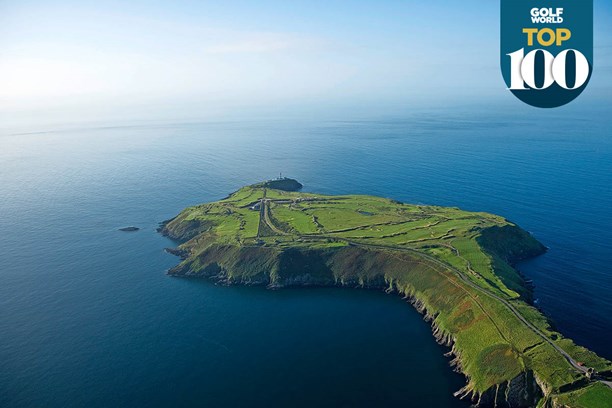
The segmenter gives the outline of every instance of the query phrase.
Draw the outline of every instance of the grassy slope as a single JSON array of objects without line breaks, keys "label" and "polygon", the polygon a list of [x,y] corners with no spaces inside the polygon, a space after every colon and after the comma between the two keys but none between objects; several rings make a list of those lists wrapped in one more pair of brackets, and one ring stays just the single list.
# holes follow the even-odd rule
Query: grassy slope
[{"label": "grassy slope", "polygon": [[[275,285],[296,284],[357,284],[388,287],[417,300],[419,306],[436,317],[433,323],[439,338],[452,340],[458,364],[469,380],[466,390],[480,395],[498,384],[510,381],[522,372],[533,371],[548,394],[558,395],[582,378],[553,347],[546,343],[499,302],[462,282],[454,268],[462,272],[476,285],[512,302],[515,307],[575,358],[603,371],[612,368],[611,363],[576,345],[552,330],[544,316],[524,301],[526,293],[521,276],[510,266],[514,261],[541,253],[544,248],[527,233],[501,217],[484,213],[472,213],[453,208],[404,204],[382,198],[367,196],[328,196],[268,189],[261,185],[242,188],[222,201],[187,208],[165,226],[165,233],[186,241],[181,248],[190,254],[174,272],[178,274],[187,273],[213,276],[235,282]],[[594,386],[582,400],[605,399],[610,390]],[[268,223],[260,221],[260,211],[251,207],[264,197],[270,200],[266,207]],[[443,263],[434,263],[419,254],[425,254]],[[565,399],[579,398],[575,394],[562,394]]]},{"label": "grassy slope", "polygon": [[559,395],[556,399],[555,403],[559,406],[569,406],[579,408],[612,408],[612,391],[606,386],[600,383],[597,383],[580,389],[575,391]]}]

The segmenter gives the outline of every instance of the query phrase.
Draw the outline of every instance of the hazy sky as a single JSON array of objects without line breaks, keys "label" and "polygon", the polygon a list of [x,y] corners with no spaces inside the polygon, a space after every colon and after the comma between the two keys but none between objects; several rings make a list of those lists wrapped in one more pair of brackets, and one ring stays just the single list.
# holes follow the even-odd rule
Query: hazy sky
[{"label": "hazy sky", "polygon": [[[414,105],[511,98],[502,81],[498,65],[499,0],[429,1],[292,1],[189,1],[185,0],[165,1],[56,1],[0,0],[0,120],[19,118],[37,120],[70,117],[140,119],[151,117],[215,118],[232,113],[282,110],[290,107],[363,110]],[[596,35],[595,74],[587,92],[581,98],[604,98],[612,92],[612,5],[596,0]]]}]

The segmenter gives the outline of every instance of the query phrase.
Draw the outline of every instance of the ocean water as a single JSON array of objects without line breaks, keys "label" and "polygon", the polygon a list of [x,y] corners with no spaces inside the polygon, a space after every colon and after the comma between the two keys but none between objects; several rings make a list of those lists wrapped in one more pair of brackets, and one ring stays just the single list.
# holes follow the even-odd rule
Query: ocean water
[{"label": "ocean water", "polygon": [[[609,339],[612,334],[612,215],[612,142],[609,136],[610,121],[605,115],[563,114],[543,120],[536,115],[472,114],[466,115],[422,112],[401,118],[354,121],[272,121],[154,124],[53,129],[45,132],[5,132],[0,137],[0,407],[141,406],[278,407],[388,407],[402,405],[446,407],[467,407],[451,395],[464,384],[462,377],[450,371],[444,349],[434,343],[428,324],[402,299],[374,291],[339,289],[293,289],[270,291],[262,288],[217,286],[207,281],[170,278],[164,272],[178,260],[162,251],[173,243],[155,233],[156,224],[175,215],[185,206],[221,198],[241,186],[282,174],[299,179],[309,192],[375,194],[409,202],[446,205],[501,214],[530,231],[550,249],[548,253],[519,267],[535,283],[538,303],[565,335],[611,359]],[[141,231],[127,233],[116,230],[127,225],[139,226]]]}]

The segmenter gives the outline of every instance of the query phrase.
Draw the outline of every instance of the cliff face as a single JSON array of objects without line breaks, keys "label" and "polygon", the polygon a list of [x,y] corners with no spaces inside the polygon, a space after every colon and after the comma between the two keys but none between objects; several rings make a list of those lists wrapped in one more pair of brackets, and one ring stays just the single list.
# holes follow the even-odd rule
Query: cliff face
[{"label": "cliff face", "polygon": [[[220,245],[216,244],[214,235],[205,232],[212,228],[210,224],[191,220],[180,223],[164,224],[159,230],[162,234],[179,241],[187,241],[201,234],[201,239],[184,243],[180,249],[170,251],[178,255],[182,255],[186,260],[168,272],[172,276],[196,276],[221,279],[228,279],[230,283],[258,283],[276,287],[310,283],[318,285],[343,284],[353,283],[362,287],[372,280],[380,283],[380,279],[385,277],[384,265],[388,264],[388,255],[383,251],[366,250],[355,246],[311,249],[303,246],[280,248],[258,245],[254,246]],[[487,228],[481,231],[478,241],[487,252],[509,263],[513,263],[542,254],[547,249],[529,234],[515,226]]]},{"label": "cliff face", "polygon": [[[269,287],[302,286],[308,285],[323,286],[363,287],[393,292],[405,297],[431,323],[434,336],[438,342],[452,348],[448,355],[453,357],[449,363],[470,378],[470,372],[464,368],[471,365],[464,357],[463,342],[457,338],[456,328],[446,322],[453,317],[452,308],[441,307],[443,295],[437,296],[434,288],[442,288],[443,283],[432,279],[422,279],[426,270],[422,264],[422,259],[379,251],[350,246],[328,249],[289,248],[281,249],[259,246],[243,247],[213,244],[200,252],[187,257],[182,263],[169,271],[169,275],[207,278],[225,284],[265,285]],[[471,399],[476,406],[487,407],[533,407],[543,394],[534,378],[533,372],[529,370],[520,373],[513,378],[494,385],[480,393],[468,385],[457,396]]]},{"label": "cliff face", "polygon": [[500,384],[489,389],[481,395],[476,403],[477,406],[487,407],[510,408],[524,408],[535,407],[544,395],[536,380],[533,372],[530,370],[521,373],[516,377],[509,381]]},{"label": "cliff face", "polygon": [[501,279],[505,286],[518,293],[521,297],[529,302],[533,301],[532,287],[527,284],[523,276],[515,269],[512,266],[523,260],[535,257],[543,254],[547,251],[546,247],[539,242],[530,234],[522,229],[514,225],[506,225],[504,226],[493,226],[482,230],[476,239],[481,248],[491,257],[492,265],[495,270],[497,276]]},{"label": "cliff face", "polygon": [[478,236],[477,241],[489,254],[498,256],[509,264],[513,264],[522,260],[538,256],[546,252],[546,247],[539,242],[530,234],[522,229],[512,225],[495,226],[482,230],[479,237]]}]

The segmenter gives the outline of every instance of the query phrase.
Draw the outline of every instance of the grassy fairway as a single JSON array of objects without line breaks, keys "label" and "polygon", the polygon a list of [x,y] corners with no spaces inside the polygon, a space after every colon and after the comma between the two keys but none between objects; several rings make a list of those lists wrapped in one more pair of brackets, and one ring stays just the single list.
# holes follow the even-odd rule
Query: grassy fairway
[{"label": "grassy fairway", "polygon": [[594,384],[576,391],[560,395],[555,398],[556,402],[558,406],[569,406],[579,408],[612,408],[612,389],[602,384],[598,383],[599,384]]},{"label": "grassy fairway", "polygon": [[[611,389],[601,383],[588,382],[583,365],[602,372],[612,370],[612,364],[553,331],[545,317],[525,301],[528,295],[521,277],[512,266],[513,262],[543,253],[544,247],[526,232],[502,217],[485,213],[468,212],[455,208],[406,204],[383,198],[368,196],[329,196],[273,189],[268,182],[242,188],[222,201],[187,208],[163,227],[163,233],[185,242],[180,247],[186,258],[171,273],[178,275],[208,276],[230,283],[266,284],[272,286],[309,284],[326,285],[357,285],[383,288],[405,295],[431,319],[437,341],[452,345],[455,357],[454,362],[469,380],[462,393],[484,401],[502,397],[504,387],[530,386],[525,378],[535,378],[546,395],[545,401],[561,398],[575,402],[575,406],[597,407],[597,401]],[[296,183],[280,183],[284,188]]]}]

